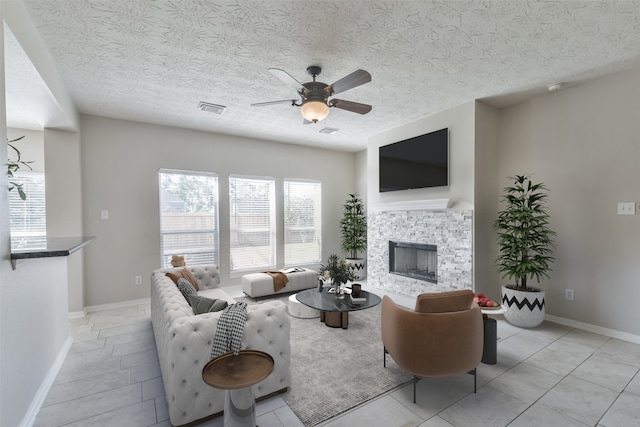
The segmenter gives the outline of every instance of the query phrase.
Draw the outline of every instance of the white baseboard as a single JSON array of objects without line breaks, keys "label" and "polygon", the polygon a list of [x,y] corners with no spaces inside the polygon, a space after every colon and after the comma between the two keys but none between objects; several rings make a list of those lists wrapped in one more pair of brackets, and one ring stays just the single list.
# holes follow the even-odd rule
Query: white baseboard
[{"label": "white baseboard", "polygon": [[100,311],[104,310],[121,308],[135,305],[144,304],[149,304],[151,298],[144,298],[140,299],[120,302],[90,306],[85,307],[83,311],[84,311],[85,315],[92,312]]},{"label": "white baseboard", "polygon": [[149,304],[150,298],[141,299],[126,301],[115,303],[104,304],[85,307],[82,311],[68,312],[68,319],[75,319],[84,317],[91,312],[95,312],[105,310],[114,309],[132,306],[142,304]]},{"label": "white baseboard", "polygon": [[87,313],[85,308],[81,311],[69,312],[68,315],[68,319],[73,319],[85,317]]},{"label": "white baseboard", "polygon": [[544,319],[552,322],[576,328],[590,332],[612,337],[631,342],[640,344],[640,336],[619,331],[598,326],[577,321],[556,316],[546,314]]},{"label": "white baseboard", "polygon": [[62,366],[73,341],[70,335],[65,341],[55,360],[41,384],[32,401],[27,412],[20,425],[22,427],[30,427],[34,425],[37,416],[56,377]]}]

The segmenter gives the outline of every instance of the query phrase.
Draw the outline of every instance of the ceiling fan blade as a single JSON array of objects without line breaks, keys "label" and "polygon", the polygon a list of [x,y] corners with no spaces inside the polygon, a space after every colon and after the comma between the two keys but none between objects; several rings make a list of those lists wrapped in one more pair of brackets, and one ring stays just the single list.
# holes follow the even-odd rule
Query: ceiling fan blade
[{"label": "ceiling fan blade", "polygon": [[268,71],[286,84],[292,87],[298,91],[302,88],[302,84],[285,71],[281,69],[273,68],[269,68]]},{"label": "ceiling fan blade", "polygon": [[251,106],[259,106],[259,107],[286,103],[290,104],[295,105],[296,100],[280,100],[276,101],[271,101],[251,104]]},{"label": "ceiling fan blade", "polygon": [[372,110],[372,105],[365,104],[349,101],[337,99],[333,99],[329,102],[331,106],[334,107],[353,112],[361,114],[366,114]]},{"label": "ceiling fan blade", "polygon": [[371,76],[366,70],[359,69],[337,81],[331,85],[327,86],[325,90],[328,95],[334,95],[356,87],[371,81]]}]

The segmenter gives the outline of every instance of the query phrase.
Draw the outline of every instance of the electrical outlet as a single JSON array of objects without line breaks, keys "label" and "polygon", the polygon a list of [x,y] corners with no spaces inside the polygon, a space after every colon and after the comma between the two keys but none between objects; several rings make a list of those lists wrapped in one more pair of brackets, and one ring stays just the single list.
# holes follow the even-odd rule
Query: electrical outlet
[{"label": "electrical outlet", "polygon": [[565,289],[565,299],[568,300],[573,301],[574,299],[574,290],[572,289]]},{"label": "electrical outlet", "polygon": [[104,220],[108,220],[109,218],[109,211],[107,210],[102,210],[101,213],[101,219]]},{"label": "electrical outlet", "polygon": [[620,202],[619,204],[618,202],[617,213],[619,215],[635,215],[636,213],[636,203],[634,202]]},{"label": "electrical outlet", "polygon": [[142,285],[142,276],[135,276],[135,285]]}]

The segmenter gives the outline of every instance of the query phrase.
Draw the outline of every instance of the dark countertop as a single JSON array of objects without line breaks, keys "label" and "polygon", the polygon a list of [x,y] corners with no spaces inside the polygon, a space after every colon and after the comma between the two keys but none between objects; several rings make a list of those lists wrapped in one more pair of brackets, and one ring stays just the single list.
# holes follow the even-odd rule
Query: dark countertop
[{"label": "dark countertop", "polygon": [[38,239],[31,242],[28,241],[20,242],[19,247],[17,243],[12,241],[11,260],[28,259],[50,257],[68,256],[80,249],[96,238],[94,237],[66,237],[64,238],[54,238]]}]

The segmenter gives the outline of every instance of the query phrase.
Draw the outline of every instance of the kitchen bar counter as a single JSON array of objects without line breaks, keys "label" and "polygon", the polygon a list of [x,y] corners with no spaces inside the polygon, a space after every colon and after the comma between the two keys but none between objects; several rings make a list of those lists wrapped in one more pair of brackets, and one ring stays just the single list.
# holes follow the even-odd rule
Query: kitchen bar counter
[{"label": "kitchen bar counter", "polygon": [[66,237],[64,238],[56,238],[36,239],[32,241],[27,240],[18,242],[12,242],[11,259],[12,267],[15,271],[17,260],[21,260],[39,258],[68,256],[77,251],[95,239],[95,237]]}]

